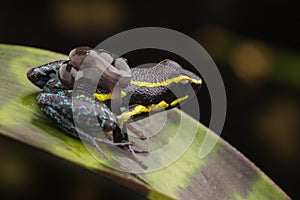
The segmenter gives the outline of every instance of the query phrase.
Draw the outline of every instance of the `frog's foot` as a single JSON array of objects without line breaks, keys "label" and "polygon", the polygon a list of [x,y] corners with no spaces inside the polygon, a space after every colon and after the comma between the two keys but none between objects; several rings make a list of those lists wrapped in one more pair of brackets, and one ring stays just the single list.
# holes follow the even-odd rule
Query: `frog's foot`
[{"label": "frog's foot", "polygon": [[128,141],[124,142],[114,142],[105,140],[98,138],[94,138],[93,140],[97,142],[101,142],[107,144],[120,147],[126,147],[130,145],[134,145],[134,143]]},{"label": "frog's foot", "polygon": [[94,139],[91,140],[93,145],[97,150],[104,158],[105,159],[107,160],[107,156],[106,155],[99,146],[96,140]]},{"label": "frog's foot", "polygon": [[108,140],[113,141],[113,137],[107,133],[105,131],[104,134],[105,136]]},{"label": "frog's foot", "polygon": [[139,149],[135,147],[131,147],[131,150],[135,153],[139,153],[137,154],[142,153],[147,153],[145,154],[149,153],[148,150],[144,149]]},{"label": "frog's foot", "polygon": [[140,139],[144,140],[148,138],[140,131],[130,124],[127,124],[127,128],[129,129],[138,136],[140,137]]},{"label": "frog's foot", "polygon": [[146,150],[135,149],[130,146],[128,146],[128,150],[132,153],[132,156],[133,160],[137,162],[143,169],[147,169],[148,167],[143,161],[138,158],[137,159],[136,153],[148,153],[148,151]]},{"label": "frog's foot", "polygon": [[102,154],[105,159],[107,159],[106,155],[105,154],[98,144],[98,142],[99,142],[111,145],[120,147],[121,148],[126,147],[133,145],[135,145],[131,142],[117,143],[116,143],[109,141],[94,137],[95,138],[90,138],[90,141],[91,139],[93,145],[97,150],[98,152]]},{"label": "frog's foot", "polygon": [[97,149],[103,156],[106,160],[107,159],[106,155],[104,153],[98,145],[97,142],[102,142],[110,145],[117,146],[122,149],[127,150],[132,153],[132,159],[138,163],[143,169],[147,169],[148,167],[143,161],[138,158],[137,159],[136,153],[149,153],[147,152],[149,151],[136,148],[133,148],[134,143],[126,141],[126,142],[117,143],[104,140],[98,138],[94,138],[93,140],[93,144]]}]

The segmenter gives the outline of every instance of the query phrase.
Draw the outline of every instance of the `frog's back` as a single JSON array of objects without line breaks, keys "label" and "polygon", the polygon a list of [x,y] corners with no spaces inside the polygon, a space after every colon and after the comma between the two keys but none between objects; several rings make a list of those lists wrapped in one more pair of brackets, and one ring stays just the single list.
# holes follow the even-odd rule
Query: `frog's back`
[{"label": "frog's back", "polygon": [[200,78],[198,77],[192,73],[184,69],[177,63],[171,60],[167,59],[162,61],[156,65],[152,67],[147,68],[143,68],[135,67],[137,68],[132,68],[133,77],[132,81],[137,82],[159,83],[161,83],[171,79],[174,78],[178,77],[182,75],[186,75],[193,78],[198,79]]},{"label": "frog's back", "polygon": [[[192,84],[198,81],[200,86],[201,79],[193,73],[184,69],[178,64],[171,60],[163,60],[155,66],[150,68],[132,68],[133,78],[129,86],[124,89],[124,91],[127,95],[124,99],[130,100],[131,104],[137,104],[148,105],[157,104],[163,101],[169,104],[183,95],[184,95],[188,88],[186,83],[191,83]],[[188,87],[193,91],[194,88]]]}]

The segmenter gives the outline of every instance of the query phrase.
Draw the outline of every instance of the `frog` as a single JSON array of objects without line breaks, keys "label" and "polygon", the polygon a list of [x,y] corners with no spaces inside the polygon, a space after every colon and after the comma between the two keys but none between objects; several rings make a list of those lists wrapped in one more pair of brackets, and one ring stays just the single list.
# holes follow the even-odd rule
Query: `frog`
[{"label": "frog", "polygon": [[[37,97],[37,103],[44,114],[48,117],[64,132],[69,135],[82,138],[92,143],[100,153],[104,154],[97,142],[106,143],[134,153],[148,153],[148,151],[136,148],[133,143],[128,140],[127,127],[134,129],[129,123],[148,117],[150,113],[156,113],[176,107],[186,101],[197,93],[201,87],[202,83],[202,79],[192,72],[183,68],[176,62],[170,59],[165,59],[154,66],[149,68],[130,68],[126,59],[104,50],[95,50],[88,47],[78,47],[69,52],[69,60],[61,60],[55,61],[32,68],[27,73],[27,78],[35,85],[43,90]],[[99,70],[106,75],[101,77],[92,98],[82,91],[75,95],[76,99],[80,100],[82,110],[76,110],[72,104],[72,94],[74,98],[74,83],[77,75],[80,71],[82,67],[87,65],[92,68],[102,68],[97,65],[97,60],[102,60],[107,64],[105,69]],[[91,114],[97,117],[98,121],[88,125],[90,131],[96,131],[100,127],[105,134],[112,132],[112,137],[107,136],[107,140],[100,139],[100,137],[91,136],[89,132],[78,129],[74,123],[74,117],[83,116],[88,123]],[[117,111],[110,109],[114,98],[120,101],[119,108]],[[143,139],[147,138],[138,130],[134,130]],[[114,92],[116,86],[118,89]]]}]

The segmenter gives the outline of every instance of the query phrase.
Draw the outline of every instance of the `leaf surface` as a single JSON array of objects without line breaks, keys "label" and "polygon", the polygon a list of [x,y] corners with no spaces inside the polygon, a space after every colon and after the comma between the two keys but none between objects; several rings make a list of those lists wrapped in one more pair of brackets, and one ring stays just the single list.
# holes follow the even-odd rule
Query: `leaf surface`
[{"label": "leaf surface", "polygon": [[[150,199],[290,199],[287,195],[279,188],[262,172],[234,148],[220,138],[211,153],[203,159],[198,158],[199,151],[206,133],[210,137],[214,138],[218,136],[177,108],[167,112],[167,123],[160,133],[153,148],[158,148],[161,141],[171,141],[174,135],[169,133],[181,131],[180,140],[184,142],[191,131],[198,131],[189,148],[173,163],[156,171],[145,173],[131,174],[114,170],[108,167],[97,160],[89,153],[81,141],[66,135],[58,129],[45,117],[36,104],[36,97],[41,91],[29,82],[26,77],[26,72],[31,68],[49,62],[61,59],[67,59],[67,56],[57,53],[35,48],[11,45],[0,44],[0,78],[1,82],[0,91],[0,134],[4,135],[44,151],[93,171],[98,174],[130,188]],[[175,154],[176,146],[168,149],[167,156],[157,156],[157,162],[164,162]],[[157,117],[150,118],[154,124],[160,119],[158,114]]]}]

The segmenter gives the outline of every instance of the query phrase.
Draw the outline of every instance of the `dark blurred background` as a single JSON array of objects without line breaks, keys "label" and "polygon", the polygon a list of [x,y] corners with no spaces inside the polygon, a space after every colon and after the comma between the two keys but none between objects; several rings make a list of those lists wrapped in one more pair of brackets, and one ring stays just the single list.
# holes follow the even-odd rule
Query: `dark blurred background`
[{"label": "dark blurred background", "polygon": [[[67,54],[73,48],[80,45],[88,45],[93,47],[108,37],[128,29],[147,26],[156,26],[174,29],[186,34],[199,42],[210,54],[218,66],[223,78],[228,98],[228,108],[226,124],[221,136],[239,150],[252,161],[280,186],[292,199],[300,199],[299,169],[300,123],[300,38],[300,17],[299,13],[300,3],[291,1],[269,0],[232,0],[220,1],[216,0],[172,1],[148,1],[126,0],[81,1],[77,0],[23,1],[10,0],[0,3],[0,42],[38,47]],[[137,194],[81,168],[8,139],[0,137],[0,199],[36,198],[91,199],[107,199],[111,197],[119,198],[125,196],[130,199],[142,199]],[[208,126],[210,115],[210,103],[205,85],[199,96],[201,112],[201,122]],[[128,60],[136,65],[150,60],[157,62],[161,55],[156,53],[128,54]]]}]

